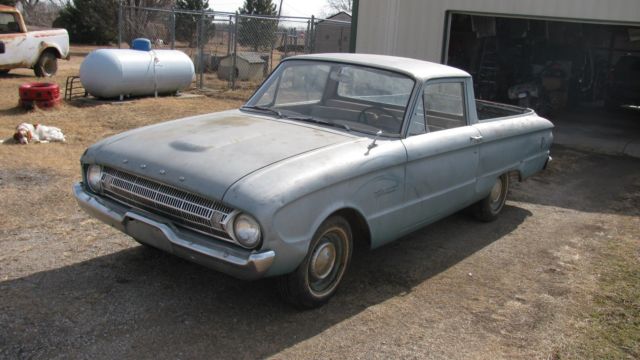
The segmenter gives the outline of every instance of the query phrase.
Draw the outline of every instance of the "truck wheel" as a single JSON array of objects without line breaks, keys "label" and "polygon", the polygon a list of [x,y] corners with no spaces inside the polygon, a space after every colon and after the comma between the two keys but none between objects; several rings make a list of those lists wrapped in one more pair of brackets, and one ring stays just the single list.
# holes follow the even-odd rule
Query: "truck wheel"
[{"label": "truck wheel", "polygon": [[34,68],[35,75],[38,77],[50,77],[54,75],[57,71],[57,57],[53,52],[49,51],[44,51],[40,56]]},{"label": "truck wheel", "polygon": [[473,205],[473,213],[476,218],[482,221],[488,222],[493,221],[497,218],[504,205],[505,204],[509,187],[509,178],[508,174],[502,174],[496,181],[490,193],[483,199]]},{"label": "truck wheel", "polygon": [[278,291],[283,299],[294,306],[301,309],[310,309],[318,307],[326,303],[335,293],[350,262],[353,247],[352,232],[349,224],[343,217],[333,216],[323,222],[315,233],[310,245],[309,250],[304,260],[294,272],[277,278]]}]

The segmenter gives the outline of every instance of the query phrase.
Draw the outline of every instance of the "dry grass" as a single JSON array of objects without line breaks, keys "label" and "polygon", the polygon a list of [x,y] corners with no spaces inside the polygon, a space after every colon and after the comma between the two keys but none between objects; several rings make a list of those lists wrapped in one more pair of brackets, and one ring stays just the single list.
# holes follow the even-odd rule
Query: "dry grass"
[{"label": "dry grass", "polygon": [[[35,144],[27,146],[9,145],[0,146],[0,188],[2,192],[4,207],[0,223],[2,230],[7,231],[19,228],[24,221],[24,214],[27,208],[30,216],[35,216],[42,221],[62,218],[64,213],[75,209],[75,203],[70,193],[70,187],[73,181],[80,178],[79,159],[85,148],[100,139],[132,128],[177,118],[235,108],[242,104],[250,90],[217,93],[212,96],[188,98],[167,97],[138,99],[117,104],[89,104],[78,101],[62,104],[59,108],[47,111],[41,110],[26,111],[18,107],[18,88],[22,83],[38,81],[29,69],[13,70],[8,76],[0,79],[0,138],[10,138],[17,124],[24,122],[38,123],[60,127],[67,137],[67,144]],[[63,90],[66,76],[76,75],[84,56],[79,55],[89,52],[92,47],[79,47],[72,50],[74,55],[70,61],[61,61],[58,75],[46,81],[57,82]],[[34,191],[44,192],[43,198],[34,198],[28,194]],[[51,203],[58,204],[58,211],[50,211]]]},{"label": "dry grass", "polygon": [[[637,235],[639,221],[616,221],[614,225],[616,230],[617,240],[604,244],[595,255],[594,267],[593,271],[597,274],[597,287],[592,295],[592,301],[580,316],[586,318],[589,325],[583,330],[581,338],[573,347],[571,353],[572,357],[587,358],[593,358],[640,359],[640,239]],[[631,219],[636,218],[640,215],[640,179],[634,185],[628,195],[620,201],[620,206],[629,206],[627,213]]]}]

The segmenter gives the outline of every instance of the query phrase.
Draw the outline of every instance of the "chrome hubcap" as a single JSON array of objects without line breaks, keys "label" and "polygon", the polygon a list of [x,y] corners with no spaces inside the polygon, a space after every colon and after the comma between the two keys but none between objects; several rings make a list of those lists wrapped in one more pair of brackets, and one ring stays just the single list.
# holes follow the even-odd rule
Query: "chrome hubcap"
[{"label": "chrome hubcap", "polygon": [[494,204],[500,201],[501,197],[503,184],[502,183],[502,179],[499,178],[494,185],[491,191],[490,198],[492,204]]},{"label": "chrome hubcap", "polygon": [[336,254],[337,254],[335,246],[333,243],[324,243],[317,248],[312,256],[311,261],[311,266],[310,270],[312,276],[317,279],[324,279],[330,274],[333,269],[336,262]]}]

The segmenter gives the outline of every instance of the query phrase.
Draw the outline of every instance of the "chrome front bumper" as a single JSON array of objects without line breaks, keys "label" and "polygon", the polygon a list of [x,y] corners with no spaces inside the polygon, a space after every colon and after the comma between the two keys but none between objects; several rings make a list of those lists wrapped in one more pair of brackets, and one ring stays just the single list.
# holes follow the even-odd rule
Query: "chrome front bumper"
[{"label": "chrome front bumper", "polygon": [[82,209],[94,217],[119,230],[131,236],[138,241],[160,249],[188,260],[241,279],[249,280],[263,278],[273,263],[275,256],[275,252],[271,250],[259,252],[240,249],[235,247],[193,232],[181,230],[150,213],[135,209],[128,208],[113,201],[99,197],[85,190],[81,183],[76,183],[73,187],[74,196]]}]

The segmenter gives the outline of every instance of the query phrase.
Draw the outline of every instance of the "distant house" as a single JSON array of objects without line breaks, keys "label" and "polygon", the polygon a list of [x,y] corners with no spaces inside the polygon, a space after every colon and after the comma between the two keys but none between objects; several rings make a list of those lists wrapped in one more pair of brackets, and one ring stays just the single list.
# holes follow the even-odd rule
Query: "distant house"
[{"label": "distant house", "polygon": [[[235,70],[235,79],[243,81],[254,80],[258,81],[263,79],[268,62],[264,55],[254,52],[239,52],[237,56]],[[218,68],[218,78],[224,80],[230,80],[233,67],[233,53],[220,59],[220,62]]]},{"label": "distant house", "polygon": [[315,28],[314,43],[314,47],[313,52],[317,53],[334,52],[349,52],[350,46],[351,22],[351,15],[343,11],[318,22]]}]

